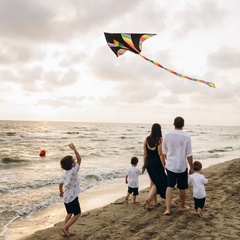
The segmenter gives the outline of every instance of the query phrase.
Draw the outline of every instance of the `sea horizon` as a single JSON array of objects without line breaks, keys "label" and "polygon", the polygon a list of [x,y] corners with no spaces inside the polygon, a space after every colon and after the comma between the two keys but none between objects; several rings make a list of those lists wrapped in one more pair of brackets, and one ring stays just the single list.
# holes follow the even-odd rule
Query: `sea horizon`
[{"label": "sea horizon", "polygon": [[[17,122],[46,122],[55,123],[53,122],[60,123],[80,123],[103,124],[136,124],[151,125],[156,122],[149,123],[143,122],[120,122],[102,121],[82,121],[66,120],[68,121],[60,120],[33,120],[19,119],[15,120],[5,119],[0,119],[0,121],[3,121],[8,122],[6,121],[12,122],[16,121]],[[187,125],[182,129],[185,130],[183,129],[188,127],[187,126],[197,126],[222,127],[240,127],[240,123],[239,125],[222,125],[214,124],[216,125],[210,124],[202,124],[199,123],[195,124],[185,124]],[[172,125],[173,127],[173,123],[163,123],[155,121],[161,125]],[[187,121],[187,119],[184,120]]]}]

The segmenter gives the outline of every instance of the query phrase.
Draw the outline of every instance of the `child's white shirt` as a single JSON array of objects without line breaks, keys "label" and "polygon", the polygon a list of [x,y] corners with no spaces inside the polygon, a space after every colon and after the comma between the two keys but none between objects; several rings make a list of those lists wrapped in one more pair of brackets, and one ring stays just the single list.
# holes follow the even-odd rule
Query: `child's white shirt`
[{"label": "child's white shirt", "polygon": [[205,178],[205,176],[199,173],[192,173],[194,174],[190,174],[188,178],[188,183],[192,183],[193,187],[193,197],[199,199],[206,197],[206,193],[204,185],[205,184],[209,181]]},{"label": "child's white shirt", "polygon": [[142,172],[136,167],[132,166],[127,169],[128,182],[128,186],[132,188],[138,188],[139,186],[138,176],[142,174]]},{"label": "child's white shirt", "polygon": [[61,179],[60,184],[61,182],[64,186],[64,194],[63,198],[65,203],[69,203],[73,201],[78,195],[80,192],[80,184],[78,174],[80,166],[77,162],[74,167],[73,167],[69,170],[65,171],[62,176]]}]

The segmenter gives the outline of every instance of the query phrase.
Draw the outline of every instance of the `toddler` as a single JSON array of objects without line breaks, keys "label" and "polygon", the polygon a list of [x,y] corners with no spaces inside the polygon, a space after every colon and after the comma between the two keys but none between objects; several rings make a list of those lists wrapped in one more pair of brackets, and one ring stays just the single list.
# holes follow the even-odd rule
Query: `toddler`
[{"label": "toddler", "polygon": [[142,174],[142,172],[137,167],[138,162],[138,158],[136,157],[132,157],[131,160],[131,164],[132,166],[127,169],[127,174],[125,177],[125,183],[128,184],[128,190],[127,195],[125,199],[125,202],[128,203],[129,196],[132,194],[133,194],[133,203],[136,203],[136,197],[139,193],[138,192],[139,183],[138,182],[138,176]]},{"label": "toddler", "polygon": [[194,202],[196,213],[199,217],[202,217],[201,212],[205,204],[206,193],[204,185],[207,184],[208,181],[202,173],[202,165],[199,161],[195,161],[193,164],[193,167],[194,173],[189,175],[188,182],[188,183],[193,185],[193,194]]}]

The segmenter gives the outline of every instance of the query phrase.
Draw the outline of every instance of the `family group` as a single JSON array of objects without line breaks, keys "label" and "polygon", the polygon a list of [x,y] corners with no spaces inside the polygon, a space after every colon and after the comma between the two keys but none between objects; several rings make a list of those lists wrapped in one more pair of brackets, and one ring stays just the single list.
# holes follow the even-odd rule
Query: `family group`
[{"label": "family group", "polygon": [[174,129],[168,132],[163,137],[160,124],[156,123],[152,125],[151,132],[144,142],[144,163],[141,171],[137,168],[138,158],[134,156],[131,160],[131,165],[127,170],[125,181],[128,185],[128,192],[125,201],[127,203],[131,194],[133,195],[133,202],[136,203],[136,197],[138,194],[138,176],[142,174],[147,170],[150,180],[150,188],[148,196],[146,200],[146,208],[150,210],[151,208],[151,202],[154,201],[153,205],[157,205],[157,195],[159,194],[161,198],[165,199],[166,207],[164,215],[170,215],[171,211],[171,204],[173,191],[176,185],[179,191],[180,207],[183,211],[190,208],[185,205],[186,195],[186,190],[189,184],[193,184],[193,195],[196,214],[201,217],[201,211],[205,203],[206,192],[204,186],[207,182],[207,180],[202,173],[202,164],[198,161],[193,162],[191,138],[183,129],[184,125],[184,120],[181,116],[174,119]]},{"label": "family group", "polygon": [[[133,201],[135,204],[138,193],[139,182],[137,178],[147,170],[150,181],[150,187],[148,196],[145,202],[147,209],[151,209],[152,200],[157,206],[157,195],[165,199],[166,207],[164,215],[171,215],[171,204],[173,191],[176,186],[179,190],[180,206],[183,211],[189,208],[185,205],[186,191],[190,182],[193,186],[193,195],[196,213],[201,217],[201,211],[205,204],[206,192],[204,186],[207,182],[207,180],[202,173],[202,164],[198,161],[193,162],[191,138],[183,129],[184,125],[184,119],[179,116],[174,119],[174,129],[162,136],[161,126],[157,123],[153,124],[150,135],[145,139],[144,144],[143,165],[141,170],[137,168],[138,162],[138,157],[131,157],[131,165],[127,170],[125,181],[128,186],[127,195],[124,202],[128,203],[130,195],[133,195]],[[65,170],[61,178],[59,186],[60,195],[63,199],[67,214],[65,218],[64,225],[61,230],[63,236],[71,236],[69,229],[77,220],[81,215],[81,210],[78,198],[80,191],[80,187],[78,174],[81,162],[81,157],[73,143],[68,145],[75,152],[76,160],[70,155],[64,157],[60,162],[62,169]]]}]

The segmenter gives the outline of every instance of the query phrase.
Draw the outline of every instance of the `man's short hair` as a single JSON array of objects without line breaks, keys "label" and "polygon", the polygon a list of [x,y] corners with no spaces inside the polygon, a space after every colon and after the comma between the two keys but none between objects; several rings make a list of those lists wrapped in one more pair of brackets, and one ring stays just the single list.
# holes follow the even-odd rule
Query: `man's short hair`
[{"label": "man's short hair", "polygon": [[182,127],[183,129],[184,123],[184,119],[181,117],[179,116],[174,119],[174,124],[175,128],[181,129]]}]

